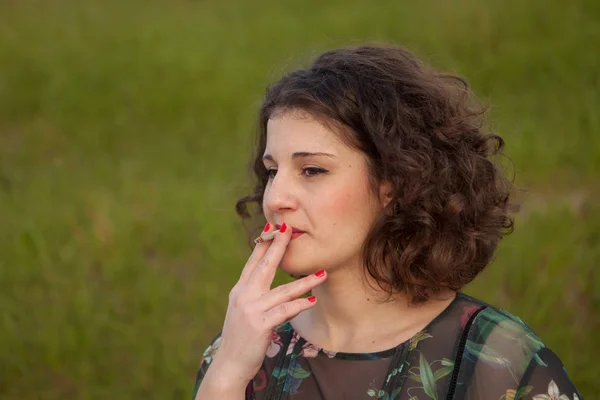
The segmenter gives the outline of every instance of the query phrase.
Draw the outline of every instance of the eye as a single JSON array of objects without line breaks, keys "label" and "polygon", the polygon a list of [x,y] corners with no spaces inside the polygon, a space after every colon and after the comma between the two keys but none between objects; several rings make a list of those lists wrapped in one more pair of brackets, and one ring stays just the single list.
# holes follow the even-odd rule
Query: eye
[{"label": "eye", "polygon": [[303,172],[306,177],[313,177],[327,172],[327,171],[321,168],[315,167],[305,167],[307,168],[303,168]]},{"label": "eye", "polygon": [[269,179],[275,178],[274,177],[277,171],[277,169],[272,168],[268,168],[270,169],[267,169],[267,175]]},{"label": "eye", "polygon": [[[321,168],[315,167],[306,167],[302,169],[302,175],[308,178],[314,177],[321,174],[329,172]],[[268,167],[267,172],[268,179],[273,179],[277,173],[277,169],[273,168],[269,168]]]}]

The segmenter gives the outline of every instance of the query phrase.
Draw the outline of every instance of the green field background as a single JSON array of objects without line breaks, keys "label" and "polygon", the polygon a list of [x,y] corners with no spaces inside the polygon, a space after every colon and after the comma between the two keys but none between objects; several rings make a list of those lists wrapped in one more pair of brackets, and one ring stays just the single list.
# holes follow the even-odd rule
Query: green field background
[{"label": "green field background", "polygon": [[507,140],[506,153],[514,163],[523,208],[516,220],[516,231],[502,243],[494,263],[465,291],[522,317],[560,357],[586,399],[600,399],[600,7],[598,0],[422,0],[323,1],[165,0],[0,0],[0,399],[190,399],[202,352],[222,325],[228,295],[249,253],[244,230],[234,212],[234,202],[248,187],[246,167],[254,133],[254,119],[266,84],[290,69],[305,64],[320,51],[337,46],[387,41],[405,45],[431,66],[466,77],[478,97],[490,105],[489,127]]}]

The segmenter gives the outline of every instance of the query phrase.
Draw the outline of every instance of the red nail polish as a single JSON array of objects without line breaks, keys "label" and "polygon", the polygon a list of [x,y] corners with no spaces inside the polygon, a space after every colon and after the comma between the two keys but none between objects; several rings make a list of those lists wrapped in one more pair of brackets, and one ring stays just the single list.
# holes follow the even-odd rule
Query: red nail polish
[{"label": "red nail polish", "polygon": [[280,229],[280,232],[283,233],[286,231],[287,227],[288,226],[284,223],[283,223]]},{"label": "red nail polish", "polygon": [[306,299],[312,303],[314,303],[316,301],[316,297],[315,296],[311,296]]},{"label": "red nail polish", "polygon": [[268,231],[270,227],[270,223],[267,222],[264,228],[263,232],[267,232]]},{"label": "red nail polish", "polygon": [[315,275],[320,278],[321,277],[325,275],[325,271],[323,270],[321,270],[317,272],[316,271]]}]

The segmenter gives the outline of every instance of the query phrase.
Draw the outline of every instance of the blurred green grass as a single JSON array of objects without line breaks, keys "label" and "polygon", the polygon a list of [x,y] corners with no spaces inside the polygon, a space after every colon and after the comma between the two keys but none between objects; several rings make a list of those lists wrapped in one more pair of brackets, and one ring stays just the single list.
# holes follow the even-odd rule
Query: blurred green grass
[{"label": "blurred green grass", "polygon": [[465,76],[478,96],[491,104],[489,125],[507,140],[507,153],[516,165],[517,184],[529,190],[514,234],[503,242],[495,263],[466,291],[521,316],[563,360],[571,376],[587,399],[598,393],[600,344],[594,334],[600,327],[600,203],[600,115],[600,3],[593,0],[557,1],[428,0],[419,2],[367,1],[217,1],[100,0],[0,1],[0,398],[5,399],[35,399],[178,398],[191,396],[195,372],[207,342],[220,329],[228,295],[248,254],[245,234],[233,211],[234,201],[248,187],[246,167],[252,141],[255,113],[266,84],[325,48],[371,41],[400,42],[433,66]]}]

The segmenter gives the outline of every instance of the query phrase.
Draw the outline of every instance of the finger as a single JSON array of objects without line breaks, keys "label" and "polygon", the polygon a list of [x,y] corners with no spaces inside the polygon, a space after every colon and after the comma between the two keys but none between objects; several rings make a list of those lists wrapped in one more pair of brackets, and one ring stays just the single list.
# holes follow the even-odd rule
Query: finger
[{"label": "finger", "polygon": [[316,298],[312,295],[311,297],[298,299],[278,305],[265,313],[264,315],[265,323],[269,326],[277,326],[292,319],[300,313],[312,307],[316,304]]},{"label": "finger", "polygon": [[[243,269],[240,276],[239,282],[246,282],[256,267],[259,262],[265,255],[272,243],[272,240],[256,244]],[[273,224],[268,223],[268,227],[266,224],[261,234],[275,231],[275,228]]]},{"label": "finger", "polygon": [[327,277],[324,271],[319,275],[313,274],[290,283],[279,286],[266,293],[260,298],[258,306],[261,310],[267,311],[280,304],[294,300],[313,289],[325,281]]},{"label": "finger", "polygon": [[288,226],[284,223],[281,228],[276,234],[273,242],[267,250],[254,269],[249,278],[249,283],[256,286],[261,292],[265,292],[269,291],[279,265],[287,247],[291,239],[292,231],[292,227]]}]

